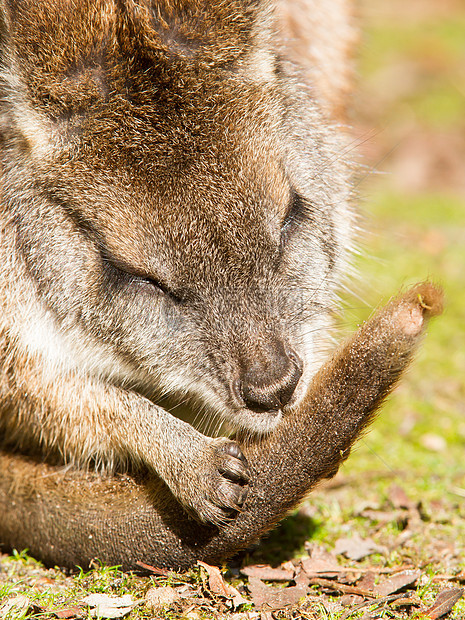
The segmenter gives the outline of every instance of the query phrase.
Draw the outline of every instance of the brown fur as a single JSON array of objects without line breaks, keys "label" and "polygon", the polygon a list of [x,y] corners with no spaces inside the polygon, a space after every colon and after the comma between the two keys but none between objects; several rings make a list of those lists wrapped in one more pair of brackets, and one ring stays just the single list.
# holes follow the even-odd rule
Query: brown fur
[{"label": "brown fur", "polygon": [[137,562],[174,568],[187,568],[199,559],[212,563],[221,561],[252,542],[269,529],[309,492],[321,478],[332,476],[349,454],[351,445],[372,419],[378,407],[407,365],[424,329],[425,319],[442,311],[442,294],[428,283],[414,288],[379,311],[324,365],[315,378],[302,404],[267,439],[250,441],[241,444],[250,464],[252,475],[251,489],[243,510],[236,518],[219,529],[203,526],[186,517],[177,503],[160,482],[152,478],[102,477],[95,474],[53,468],[27,459],[2,453],[0,459],[3,475],[0,481],[0,505],[5,516],[0,527],[0,535],[7,544],[27,548],[47,562],[72,567],[76,565],[86,566],[94,557],[137,570]]},{"label": "brown fur", "polygon": [[[146,466],[163,479],[185,508],[202,521],[220,523],[243,504],[250,473],[236,444],[223,438],[211,438],[220,419],[233,428],[263,434],[276,427],[286,406],[298,402],[318,364],[336,288],[346,268],[351,240],[348,170],[340,155],[344,140],[322,114],[314,89],[301,84],[302,71],[288,59],[278,31],[279,14],[265,1],[207,2],[198,1],[162,2],[123,0],[29,2],[5,0],[2,5],[0,104],[2,171],[0,300],[4,309],[0,322],[0,429],[4,446],[82,467],[95,467],[111,472]],[[176,403],[198,401],[206,411],[207,435],[169,413],[162,400],[167,396]]]}]

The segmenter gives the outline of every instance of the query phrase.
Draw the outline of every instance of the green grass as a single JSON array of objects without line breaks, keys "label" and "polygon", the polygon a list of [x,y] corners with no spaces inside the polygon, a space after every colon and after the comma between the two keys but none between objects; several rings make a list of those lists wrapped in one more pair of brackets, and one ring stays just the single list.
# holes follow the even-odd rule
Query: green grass
[{"label": "green grass", "polygon": [[[359,507],[370,503],[389,510],[389,489],[393,483],[400,485],[411,499],[422,504],[424,523],[410,538],[407,551],[395,544],[403,529],[396,522],[387,524],[374,537],[394,545],[388,563],[393,565],[408,561],[416,563],[431,578],[419,587],[418,595],[430,605],[439,586],[432,577],[450,569],[450,556],[434,549],[455,549],[457,567],[465,568],[465,225],[465,197],[463,188],[450,184],[446,169],[443,182],[435,169],[435,183],[430,186],[426,174],[422,188],[395,181],[399,168],[395,166],[398,149],[411,133],[465,135],[465,91],[463,78],[465,61],[465,14],[423,19],[420,12],[417,20],[404,20],[398,15],[376,20],[367,30],[361,59],[363,92],[360,97],[369,124],[379,123],[382,151],[389,154],[382,166],[387,175],[374,176],[362,187],[368,232],[363,241],[363,251],[357,265],[361,279],[354,286],[357,296],[347,297],[344,321],[351,330],[369,315],[373,306],[403,287],[428,278],[443,286],[446,297],[445,315],[433,321],[416,360],[368,433],[358,444],[342,470],[342,479],[350,481],[340,490],[327,490],[314,494],[308,502],[318,507],[312,526],[318,541],[330,547],[341,534],[373,535],[373,524],[359,516]],[[462,599],[454,608],[454,618],[465,617],[465,603]],[[465,153],[458,151],[455,155],[458,165],[465,160]],[[425,137],[424,149],[434,148]],[[334,509],[334,501],[341,506],[340,511]],[[437,446],[428,441],[432,434]]]},{"label": "green grass", "polygon": [[[465,135],[465,89],[463,85],[465,57],[465,13],[432,15],[418,11],[417,19],[403,19],[394,9],[391,15],[376,16],[366,31],[360,64],[367,92],[360,97],[369,100],[374,97],[378,107],[374,110],[367,107],[368,116],[382,127],[385,153],[394,148],[382,167],[389,175],[371,178],[363,189],[367,197],[365,206],[370,234],[366,237],[363,253],[358,265],[362,285],[358,291],[369,307],[401,287],[429,277],[444,288],[446,299],[445,314],[431,324],[423,346],[412,368],[365,439],[360,444],[345,468],[345,472],[363,472],[375,468],[385,472],[398,471],[408,478],[412,494],[427,497],[451,496],[453,487],[465,488],[465,380],[465,197],[463,188],[451,186],[446,169],[443,183],[437,170],[434,186],[429,187],[427,176],[422,187],[400,192],[396,184],[396,147],[400,141],[409,139],[398,130],[408,118],[407,131],[423,132],[427,135],[448,132]],[[370,310],[349,298],[346,319],[352,327],[366,317]],[[438,435],[444,441],[444,449],[436,451],[424,446],[426,434]],[[459,165],[465,154],[458,151],[455,156]],[[435,149],[425,138],[424,149]],[[413,151],[412,157],[421,157],[422,153]],[[400,66],[405,73],[397,73]]]},{"label": "green grass", "polygon": [[[397,195],[389,191],[380,190],[370,205],[377,222],[378,234],[372,237],[369,252],[360,262],[360,270],[370,286],[365,285],[363,293],[370,305],[376,302],[377,296],[394,292],[399,285],[407,285],[428,277],[442,285],[446,295],[446,309],[444,315],[433,322],[417,359],[395,396],[387,405],[365,442],[371,449],[383,455],[383,459],[394,469],[432,471],[453,477],[462,475],[465,485],[465,472],[462,459],[465,446],[465,386],[463,380],[465,373],[465,289],[462,284],[465,264],[465,229],[462,225],[465,209],[465,203],[455,196],[425,194],[411,197]],[[434,454],[422,446],[421,437],[427,433],[434,433],[443,438],[448,448]],[[364,468],[372,457],[363,442],[350,466]],[[367,309],[352,309],[347,312],[354,324],[367,315]],[[398,426],[405,428],[400,434],[396,430]]]}]

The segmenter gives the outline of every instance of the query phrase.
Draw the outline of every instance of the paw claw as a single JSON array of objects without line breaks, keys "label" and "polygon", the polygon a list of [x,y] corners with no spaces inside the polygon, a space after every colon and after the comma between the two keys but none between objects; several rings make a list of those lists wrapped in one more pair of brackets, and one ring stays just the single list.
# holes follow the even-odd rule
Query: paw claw
[{"label": "paw claw", "polygon": [[246,459],[241,450],[238,444],[234,442],[227,442],[221,447],[221,451],[233,457],[242,461],[242,462],[247,463]]},{"label": "paw claw", "polygon": [[186,473],[184,484],[179,487],[183,490],[178,496],[179,500],[183,503],[190,515],[201,522],[221,526],[235,517],[241,511],[248,494],[248,486],[251,476],[247,461],[240,448],[236,443],[227,439],[222,438],[210,440],[193,458],[193,469]]}]

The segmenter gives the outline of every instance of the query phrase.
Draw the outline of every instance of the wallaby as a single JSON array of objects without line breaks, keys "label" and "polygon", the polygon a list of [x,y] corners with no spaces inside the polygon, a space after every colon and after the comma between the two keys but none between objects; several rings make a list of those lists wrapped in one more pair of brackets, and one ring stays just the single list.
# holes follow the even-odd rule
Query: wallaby
[{"label": "wallaby", "polygon": [[[343,155],[346,141],[329,119],[339,111],[348,73],[344,59],[353,34],[343,28],[336,55],[328,50],[328,68],[335,66],[334,79],[313,68],[328,42],[317,28],[301,69],[295,63],[302,47],[289,38],[302,28],[311,41],[311,21],[292,22],[300,2],[174,0],[2,0],[0,55],[2,182],[0,262],[0,431],[5,451],[2,461],[4,520],[0,536],[8,545],[24,543],[51,561],[72,565],[87,552],[68,557],[37,547],[11,532],[11,519],[24,518],[33,542],[35,527],[51,520],[58,497],[41,483],[51,467],[66,464],[88,473],[76,474],[79,488],[96,480],[97,502],[108,495],[108,484],[126,509],[135,504],[117,490],[120,478],[96,478],[126,471],[150,481],[141,490],[157,488],[157,500],[150,495],[150,514],[169,522],[154,538],[162,546],[174,530],[211,538],[240,525],[253,500],[247,500],[257,481],[253,450],[248,454],[246,436],[253,445],[279,445],[283,461],[300,444],[275,439],[304,406],[308,385],[322,361],[322,351],[338,285],[347,269],[352,238],[349,171]],[[322,0],[307,3],[337,27],[348,5],[340,0],[325,12]],[[21,481],[31,477],[42,516],[32,523],[23,514],[32,508]],[[183,566],[188,559],[167,545],[158,562]],[[222,423],[245,439],[240,441],[213,436]],[[329,467],[318,447],[311,460],[325,462],[318,476],[331,474],[342,456]],[[287,508],[301,499],[302,492],[288,488],[283,501]],[[193,427],[191,411],[207,420],[205,433]],[[72,529],[60,520],[68,537],[82,536],[81,524]],[[295,473],[295,460],[280,473],[291,482]],[[49,464],[24,463],[18,453],[45,460]],[[72,481],[60,487],[61,498],[74,488]],[[271,509],[274,523],[284,512]],[[184,420],[169,413],[173,405]],[[359,430],[352,430],[345,451]]]}]

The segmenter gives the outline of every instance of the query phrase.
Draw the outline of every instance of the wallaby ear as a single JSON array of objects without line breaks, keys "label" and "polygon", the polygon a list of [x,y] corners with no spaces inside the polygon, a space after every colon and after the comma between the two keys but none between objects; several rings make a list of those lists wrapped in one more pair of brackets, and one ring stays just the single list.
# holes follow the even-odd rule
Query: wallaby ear
[{"label": "wallaby ear", "polygon": [[72,110],[81,109],[105,96],[106,92],[103,68],[105,49],[110,37],[112,18],[109,8],[112,3],[101,0],[45,0],[38,2],[31,0],[1,0],[1,34],[4,86],[11,102],[16,102],[20,94],[23,102],[55,119],[70,117]]},{"label": "wallaby ear", "polygon": [[259,31],[263,31],[263,20],[267,3],[263,4],[261,0],[231,0],[230,2],[203,0],[0,0],[2,11],[2,39],[4,43],[4,58],[9,58],[14,71],[26,88],[29,101],[38,109],[55,119],[68,121],[95,105],[105,102],[113,94],[131,99],[131,91],[146,91],[147,81],[155,82],[159,76],[169,81],[178,75],[187,73],[195,66],[230,66],[255,46]]},{"label": "wallaby ear", "polygon": [[257,39],[266,27],[269,3],[263,0],[232,0],[225,2],[218,0],[181,0],[176,2],[170,0],[120,0],[133,31],[131,33],[135,38],[140,37],[141,47],[145,50],[154,50],[159,56],[161,52],[172,61],[175,57],[190,59],[211,64],[228,64],[257,44]]},{"label": "wallaby ear", "polygon": [[303,79],[313,86],[313,91],[323,109],[330,117],[344,120],[346,116],[346,109],[349,93],[353,90],[354,72],[353,59],[359,36],[354,13],[354,2],[350,0],[282,0],[276,0],[276,15],[278,26],[284,37],[284,44],[286,55],[303,69]]}]

